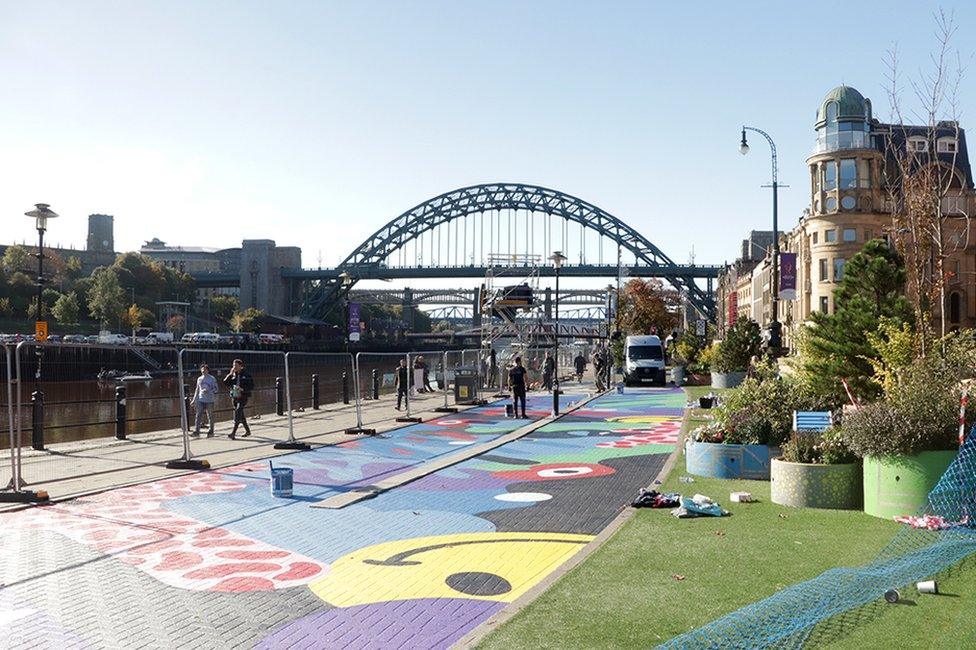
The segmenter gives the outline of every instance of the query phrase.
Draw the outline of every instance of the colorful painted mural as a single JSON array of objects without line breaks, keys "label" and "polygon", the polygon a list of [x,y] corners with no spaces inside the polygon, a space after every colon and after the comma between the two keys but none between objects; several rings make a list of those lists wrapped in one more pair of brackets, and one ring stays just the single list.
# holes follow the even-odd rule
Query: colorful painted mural
[{"label": "colorful painted mural", "polygon": [[[362,502],[337,510],[308,507],[314,502],[376,481],[476,442],[488,441],[525,424],[504,417],[504,404],[495,404],[404,428],[388,434],[278,458],[274,465],[294,469],[294,499],[274,499],[269,493],[267,464],[255,463],[126,488],[72,502],[5,516],[8,525],[51,531],[145,573],[165,588],[232,593],[305,589],[319,599],[321,608],[272,628],[261,643],[262,647],[378,647],[446,647],[541,581],[580,550],[616,516],[638,490],[653,480],[676,443],[684,399],[682,391],[663,389],[605,395],[525,437]],[[548,397],[530,398],[530,410],[537,418],[548,413]]]}]

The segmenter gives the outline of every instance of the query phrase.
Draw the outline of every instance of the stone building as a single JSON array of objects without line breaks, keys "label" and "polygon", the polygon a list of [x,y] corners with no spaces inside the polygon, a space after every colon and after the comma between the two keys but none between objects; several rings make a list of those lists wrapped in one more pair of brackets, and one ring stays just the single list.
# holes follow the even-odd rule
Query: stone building
[{"label": "stone building", "polygon": [[[797,254],[796,299],[780,302],[779,318],[784,324],[784,338],[789,345],[791,330],[807,319],[813,311],[833,313],[833,292],[843,275],[845,263],[874,237],[890,241],[892,230],[892,195],[885,181],[896,177],[895,152],[908,152],[919,165],[939,165],[952,180],[942,205],[953,252],[948,261],[949,288],[945,307],[950,327],[972,327],[976,322],[976,234],[966,217],[974,212],[974,192],[965,133],[955,122],[940,122],[932,127],[885,124],[873,117],[872,103],[854,88],[842,85],[830,91],[818,106],[814,126],[816,137],[812,155],[808,158],[810,203],[793,229],[781,237],[781,250]],[[748,270],[735,271],[737,313],[743,314],[743,292],[751,292],[751,317],[765,327],[771,321],[771,255]],[[726,293],[723,311],[728,315],[730,298]],[[720,279],[719,286],[729,286],[732,279]],[[743,273],[748,273],[750,287],[746,288]]]},{"label": "stone building", "polygon": [[[66,262],[73,257],[79,260],[84,275],[89,275],[96,267],[112,265],[117,255],[114,249],[114,219],[111,215],[93,214],[88,217],[87,235],[86,239],[87,245],[86,249],[65,248],[51,245],[57,238],[58,228],[62,227],[60,219],[54,221],[45,238],[45,255],[59,257],[62,261]],[[26,242],[22,244],[31,254],[36,254],[36,242]],[[0,244],[0,257],[2,257],[8,247],[14,244]]]},{"label": "stone building", "polygon": [[301,269],[301,249],[297,247],[276,246],[273,240],[243,240],[240,261],[240,301],[242,310],[253,307],[272,314],[291,314],[290,295],[290,286],[281,273],[287,269]]}]

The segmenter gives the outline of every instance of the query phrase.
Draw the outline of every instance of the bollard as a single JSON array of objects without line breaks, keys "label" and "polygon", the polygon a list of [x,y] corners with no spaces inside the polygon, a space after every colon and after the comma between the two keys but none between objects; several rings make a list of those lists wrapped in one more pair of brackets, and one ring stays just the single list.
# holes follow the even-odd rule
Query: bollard
[{"label": "bollard", "polygon": [[343,370],[342,377],[342,399],[344,404],[349,404],[350,400],[349,381],[347,372]]},{"label": "bollard", "polygon": [[380,382],[378,370],[374,368],[372,371],[372,398],[374,401],[379,399],[380,387]]},{"label": "bollard", "polygon": [[32,445],[34,449],[40,451],[44,450],[44,397],[42,391],[37,390],[32,393]]},{"label": "bollard", "polygon": [[312,382],[312,408],[315,410],[319,410],[320,406],[319,382],[319,378],[318,374],[312,374],[311,378]]},{"label": "bollard", "polygon": [[276,377],[275,381],[276,407],[276,414],[280,416],[284,415],[284,392],[283,377]]},{"label": "bollard", "polygon": [[116,410],[115,433],[115,437],[120,440],[126,440],[126,401],[127,394],[125,385],[116,386],[115,396]]}]

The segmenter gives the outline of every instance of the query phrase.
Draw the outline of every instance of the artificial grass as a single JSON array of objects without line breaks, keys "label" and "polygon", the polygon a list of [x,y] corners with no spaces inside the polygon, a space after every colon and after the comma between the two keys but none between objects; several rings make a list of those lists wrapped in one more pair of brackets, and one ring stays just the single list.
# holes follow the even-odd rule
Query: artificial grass
[{"label": "artificial grass", "polygon": [[[678,520],[667,510],[639,510],[606,544],[483,641],[478,648],[648,648],[835,566],[855,566],[871,561],[896,532],[899,525],[858,512],[787,508],[770,503],[768,482],[695,478],[691,484],[678,481],[686,472],[682,453],[660,490],[707,494],[733,513],[731,517]],[[889,605],[884,602],[819,626],[810,645],[842,648],[899,647],[976,647],[971,615],[976,605],[976,563],[971,559],[940,578],[940,586],[948,595],[937,596],[902,593],[916,605]],[[729,503],[729,492],[750,491],[759,502],[748,504]],[[685,432],[703,422],[707,411],[694,410],[685,420]],[[708,392],[709,388],[688,388],[692,398]]]}]

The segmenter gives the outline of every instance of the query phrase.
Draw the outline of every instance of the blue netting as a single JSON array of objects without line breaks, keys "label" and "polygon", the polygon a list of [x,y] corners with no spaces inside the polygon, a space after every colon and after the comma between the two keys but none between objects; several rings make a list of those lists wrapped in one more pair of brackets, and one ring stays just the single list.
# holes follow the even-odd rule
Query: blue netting
[{"label": "blue netting", "polygon": [[880,603],[885,591],[892,588],[902,588],[919,580],[928,579],[958,563],[976,551],[976,426],[957,456],[928,496],[926,505],[919,514],[940,516],[948,522],[967,522],[951,528],[935,531],[904,526],[872,562],[861,567],[832,569],[811,580],[790,587],[662,644],[659,648],[798,648],[810,641],[826,642],[858,622]]}]

